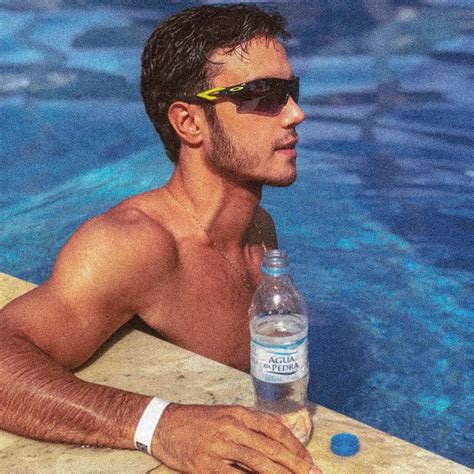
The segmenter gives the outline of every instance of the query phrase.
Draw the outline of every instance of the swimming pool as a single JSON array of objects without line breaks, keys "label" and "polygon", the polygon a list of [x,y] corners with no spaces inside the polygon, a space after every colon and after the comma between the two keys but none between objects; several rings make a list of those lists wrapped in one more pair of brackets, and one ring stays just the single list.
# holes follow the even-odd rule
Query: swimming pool
[{"label": "swimming pool", "polygon": [[[472,467],[470,431],[472,407],[472,373],[469,359],[470,321],[474,313],[473,107],[472,86],[473,30],[474,11],[462,2],[396,2],[397,7],[377,9],[381,2],[303,2],[304,9],[278,5],[288,17],[296,38],[288,45],[294,67],[302,79],[302,102],[308,118],[300,127],[299,180],[289,189],[266,189],[263,205],[272,212],[278,227],[281,247],[289,250],[295,279],[308,299],[311,310],[311,370],[310,399]],[[143,41],[157,22],[169,13],[196,2],[164,2],[113,0],[86,2],[75,0],[13,1],[0,1],[0,134],[2,170],[0,177],[0,270],[38,283],[46,279],[57,251],[77,225],[127,196],[164,183],[172,170],[144,113],[138,93],[139,57]]]}]

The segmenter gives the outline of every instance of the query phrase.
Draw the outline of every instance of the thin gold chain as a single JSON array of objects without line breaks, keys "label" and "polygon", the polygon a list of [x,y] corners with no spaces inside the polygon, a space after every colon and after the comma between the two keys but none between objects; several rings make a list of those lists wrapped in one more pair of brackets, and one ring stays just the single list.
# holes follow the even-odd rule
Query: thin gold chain
[{"label": "thin gold chain", "polygon": [[238,276],[242,278],[247,288],[253,292],[254,288],[244,273],[238,269],[219,247],[217,243],[211,236],[197,217],[189,207],[179,200],[169,188],[168,186],[164,186],[164,187],[176,203],[180,206],[187,211],[187,212],[193,219],[201,230],[204,232],[212,246],[230,266]]}]

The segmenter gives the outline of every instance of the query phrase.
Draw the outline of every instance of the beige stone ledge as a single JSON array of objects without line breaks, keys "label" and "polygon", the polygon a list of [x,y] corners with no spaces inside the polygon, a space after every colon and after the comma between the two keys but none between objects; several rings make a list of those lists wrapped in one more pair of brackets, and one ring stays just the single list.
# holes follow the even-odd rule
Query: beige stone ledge
[{"label": "beige stone ledge", "polygon": [[[182,349],[128,326],[113,336],[88,365],[77,372],[77,376],[85,380],[157,396],[177,402],[214,404],[223,403],[252,405],[252,386],[248,375]],[[472,472],[467,468],[321,406],[314,407],[314,431],[308,447],[318,465],[322,468],[325,474],[394,473],[406,474],[441,473],[457,474]],[[49,473],[166,473],[172,472],[147,455],[132,451],[63,445],[29,440],[0,430],[0,472],[17,473]],[[332,435],[342,431],[356,434],[360,440],[361,448],[358,454],[349,458],[337,457],[330,452],[329,443]],[[12,299],[31,289],[34,285],[0,273],[0,308]]]}]

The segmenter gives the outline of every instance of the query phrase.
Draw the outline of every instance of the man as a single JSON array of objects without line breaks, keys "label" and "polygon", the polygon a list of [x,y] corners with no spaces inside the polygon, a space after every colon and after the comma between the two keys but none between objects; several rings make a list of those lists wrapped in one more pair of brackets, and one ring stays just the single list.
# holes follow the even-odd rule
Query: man
[{"label": "man", "polygon": [[[259,268],[264,248],[277,246],[272,219],[259,205],[263,185],[287,186],[296,178],[296,126],[305,118],[297,103],[298,85],[278,36],[286,36],[283,18],[246,4],[222,7],[209,6],[188,10],[166,20],[150,37],[142,56],[142,92],[147,112],[165,144],[168,155],[177,165],[167,186],[132,197],[80,227],[59,253],[52,275],[44,284],[6,306],[0,319],[0,428],[23,435],[46,440],[125,448],[134,448],[134,434],[151,397],[87,383],[76,378],[70,371],[87,361],[110,335],[136,315],[166,340],[236,368],[249,369],[249,336],[247,312],[253,292],[261,279]],[[164,411],[151,441],[150,452],[173,469],[189,472],[236,472],[236,463],[258,472],[318,472],[304,447],[274,417],[245,408],[169,404]]]}]

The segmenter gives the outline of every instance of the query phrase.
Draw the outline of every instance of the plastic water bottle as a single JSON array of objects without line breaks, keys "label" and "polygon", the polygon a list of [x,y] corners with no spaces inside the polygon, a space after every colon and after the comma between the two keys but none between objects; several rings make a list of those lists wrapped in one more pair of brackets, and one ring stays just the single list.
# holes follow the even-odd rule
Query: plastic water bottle
[{"label": "plastic water bottle", "polygon": [[264,281],[256,291],[249,311],[250,317],[251,347],[251,373],[255,394],[255,405],[257,409],[282,415],[296,436],[303,442],[307,441],[312,426],[307,408],[308,364],[308,322],[307,309],[303,297],[294,284],[289,272],[288,258],[285,252],[278,250],[273,250],[265,253],[262,266]]}]

